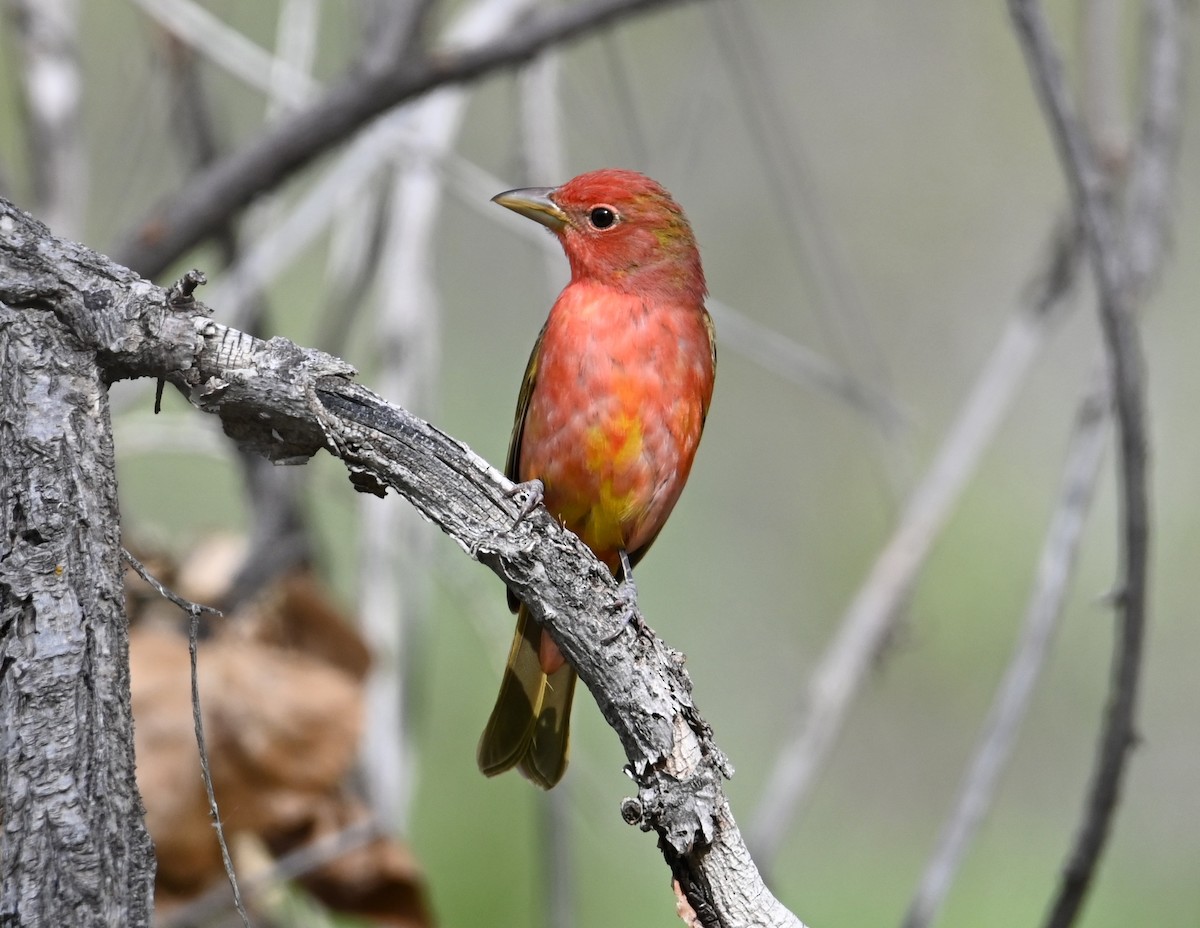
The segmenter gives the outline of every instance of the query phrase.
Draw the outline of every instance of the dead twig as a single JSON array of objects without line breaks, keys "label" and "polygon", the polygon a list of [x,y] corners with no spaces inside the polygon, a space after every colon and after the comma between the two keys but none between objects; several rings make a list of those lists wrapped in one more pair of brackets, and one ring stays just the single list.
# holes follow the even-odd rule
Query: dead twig
[{"label": "dead twig", "polygon": [[[1146,620],[1150,538],[1149,483],[1145,413],[1145,377],[1140,335],[1134,313],[1141,288],[1124,243],[1109,183],[1070,103],[1062,59],[1038,0],[1010,0],[1009,9],[1034,85],[1048,121],[1074,207],[1087,242],[1097,289],[1099,317],[1107,355],[1117,424],[1122,574],[1116,604],[1119,620],[1110,681],[1110,695],[1104,715],[1097,755],[1080,826],[1046,921],[1047,928],[1065,928],[1073,923],[1082,907],[1112,826],[1130,751],[1136,740],[1135,719]],[[1179,42],[1176,34],[1162,36],[1163,46]],[[1164,0],[1159,10],[1174,9],[1171,0]]]},{"label": "dead twig", "polygon": [[202,614],[223,615],[217,609],[187,600],[170,590],[152,576],[140,561],[123,547],[122,556],[138,575],[161,595],[180,608],[189,615],[189,647],[191,694],[194,727],[199,754],[202,777],[223,863],[232,892],[235,906],[246,928],[250,928],[250,922],[242,900],[235,871],[227,844],[213,787],[211,769],[204,734],[198,682],[197,653],[198,649],[199,619]]}]

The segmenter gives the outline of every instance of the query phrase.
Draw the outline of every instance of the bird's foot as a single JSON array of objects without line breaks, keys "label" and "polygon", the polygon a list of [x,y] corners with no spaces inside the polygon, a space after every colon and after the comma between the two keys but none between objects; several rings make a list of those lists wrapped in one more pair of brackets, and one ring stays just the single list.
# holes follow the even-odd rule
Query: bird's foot
[{"label": "bird's foot", "polygon": [[622,578],[618,586],[617,597],[621,608],[619,624],[616,630],[610,635],[601,640],[603,644],[612,644],[629,626],[633,626],[637,635],[647,631],[647,626],[638,608],[636,585],[626,551],[622,548],[619,553],[622,567]]},{"label": "bird's foot", "polygon": [[533,511],[543,504],[545,494],[543,482],[536,477],[530,480],[515,484],[503,493],[509,498],[523,497],[518,514],[512,525],[512,529],[516,529]]}]

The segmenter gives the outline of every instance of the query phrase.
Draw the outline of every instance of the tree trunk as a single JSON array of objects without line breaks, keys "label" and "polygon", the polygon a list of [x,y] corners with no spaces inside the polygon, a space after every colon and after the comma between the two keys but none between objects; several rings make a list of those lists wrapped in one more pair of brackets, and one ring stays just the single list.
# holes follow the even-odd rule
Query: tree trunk
[{"label": "tree trunk", "polygon": [[0,306],[0,926],[148,926],[154,875],[153,853],[135,780],[119,524],[108,396],[95,353],[80,343],[59,320],[59,305],[39,297],[19,306],[11,301]]}]

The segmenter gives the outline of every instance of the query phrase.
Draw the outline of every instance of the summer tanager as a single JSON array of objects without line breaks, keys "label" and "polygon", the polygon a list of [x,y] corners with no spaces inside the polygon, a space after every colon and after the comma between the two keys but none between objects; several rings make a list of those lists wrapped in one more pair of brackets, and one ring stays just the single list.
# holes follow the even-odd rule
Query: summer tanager
[{"label": "summer tanager", "polygon": [[[660,185],[639,173],[622,170],[600,170],[578,176],[559,187],[510,190],[492,200],[548,227],[556,235],[570,263],[571,279],[554,304],[530,356],[521,387],[505,474],[516,483],[540,479],[548,512],[577,534],[624,583],[632,585],[630,570],[642,558],[662,528],[688,477],[710,404],[716,367],[714,329],[704,305],[706,285],[693,233],[680,207]],[[576,677],[554,642],[509,591],[509,602],[519,619],[498,698],[479,745],[477,759],[481,771],[491,777],[513,767],[545,790],[558,783],[566,769],[570,712]]]}]

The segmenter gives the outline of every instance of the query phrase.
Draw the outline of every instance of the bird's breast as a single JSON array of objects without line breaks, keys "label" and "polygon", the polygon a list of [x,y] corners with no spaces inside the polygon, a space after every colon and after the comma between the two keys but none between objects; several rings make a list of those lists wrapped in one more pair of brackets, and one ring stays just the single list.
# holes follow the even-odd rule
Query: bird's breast
[{"label": "bird's breast", "polygon": [[703,309],[695,305],[648,302],[634,295],[573,283],[556,302],[543,335],[536,378],[523,433],[520,466],[521,479],[540,478],[545,483],[547,507],[604,559],[613,561],[618,548],[635,551],[653,539],[675,503],[690,470],[712,392],[714,373],[711,347]]}]

